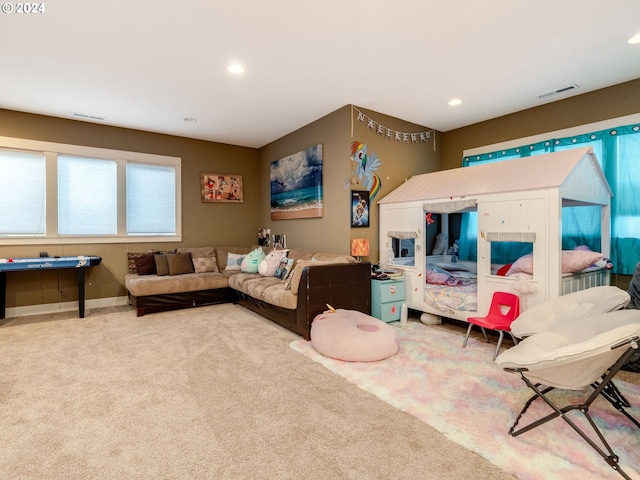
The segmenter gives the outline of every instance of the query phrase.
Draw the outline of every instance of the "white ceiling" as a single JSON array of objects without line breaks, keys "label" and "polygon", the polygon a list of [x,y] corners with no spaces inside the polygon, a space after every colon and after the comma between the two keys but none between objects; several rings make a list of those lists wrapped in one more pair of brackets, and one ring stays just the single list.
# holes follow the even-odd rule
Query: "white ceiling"
[{"label": "white ceiling", "polygon": [[[628,37],[640,33],[640,0],[394,0],[325,0],[316,2],[296,0],[177,1],[155,0],[44,0],[44,14],[0,13],[0,108],[71,118],[76,113],[106,118],[93,122],[258,148],[351,103],[441,131],[446,131],[630,80],[640,78],[640,45],[627,44]],[[536,95],[576,83],[579,89],[538,100]],[[237,78],[225,71],[231,61],[243,62],[247,71]],[[456,108],[446,104],[454,96],[465,101]],[[197,123],[185,123],[184,117],[196,117]]]}]

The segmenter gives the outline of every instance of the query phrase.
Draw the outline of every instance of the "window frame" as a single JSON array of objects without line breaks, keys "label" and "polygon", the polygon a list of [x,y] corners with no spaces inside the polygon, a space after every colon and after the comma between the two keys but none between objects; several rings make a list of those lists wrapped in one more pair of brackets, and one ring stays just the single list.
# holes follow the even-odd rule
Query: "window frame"
[{"label": "window frame", "polygon": [[[0,236],[0,245],[90,244],[180,242],[182,238],[181,177],[181,158],[177,157],[94,147],[49,142],[0,136],[0,148],[45,153],[45,178],[46,226],[45,235],[10,235]],[[117,167],[117,235],[62,235],[58,233],[58,201],[57,158],[59,154],[91,157],[115,160]],[[175,167],[175,210],[176,229],[175,234],[136,235],[128,235],[126,228],[126,166],[128,162]]]}]

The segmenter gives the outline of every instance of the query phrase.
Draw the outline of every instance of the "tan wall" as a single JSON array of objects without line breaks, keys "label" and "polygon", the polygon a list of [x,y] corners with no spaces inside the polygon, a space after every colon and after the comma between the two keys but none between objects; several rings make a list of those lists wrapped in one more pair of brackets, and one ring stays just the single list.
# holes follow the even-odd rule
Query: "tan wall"
[{"label": "tan wall", "polygon": [[[127,251],[145,251],[150,248],[167,249],[180,246],[251,245],[257,243],[258,218],[261,183],[259,177],[258,151],[254,149],[82,122],[4,110],[0,110],[0,136],[12,137],[173,156],[182,158],[182,218],[183,242],[155,244],[115,244],[0,246],[0,258],[38,256],[40,251],[46,251],[51,255],[97,255],[103,257],[102,266],[88,270],[86,299],[114,297],[127,294],[121,283],[127,267]],[[7,307],[71,301],[77,299],[76,279],[74,271],[50,271],[46,272],[16,272],[8,274],[7,287]],[[243,204],[220,204],[202,203],[200,199],[200,172],[239,174],[243,176],[245,198]]]},{"label": "tan wall", "polygon": [[[287,235],[287,246],[293,248],[308,248],[341,253],[350,253],[350,238],[369,238],[371,247],[371,255],[366,259],[375,263],[378,259],[378,207],[375,203],[411,176],[417,174],[440,170],[442,166],[439,134],[429,142],[412,144],[402,143],[387,139],[373,132],[360,122],[354,121],[352,134],[352,106],[346,106],[260,149],[261,175],[265,187],[261,192],[260,225],[264,228],[270,228],[272,233],[283,233]],[[269,169],[272,162],[320,143],[323,147],[324,218],[270,220],[270,207]],[[352,163],[351,158],[351,145],[354,140],[367,145],[369,153],[376,152],[382,164],[376,172],[381,178],[381,190],[371,203],[369,228],[351,228],[350,206],[351,190],[364,190],[363,185],[350,183]],[[425,132],[425,127],[357,107],[364,113],[382,125],[401,132]],[[434,140],[437,148],[434,152]]]},{"label": "tan wall", "polygon": [[558,101],[447,132],[443,134],[443,169],[459,168],[462,164],[463,150],[468,149],[582,125],[640,112],[640,78],[632,81]]}]

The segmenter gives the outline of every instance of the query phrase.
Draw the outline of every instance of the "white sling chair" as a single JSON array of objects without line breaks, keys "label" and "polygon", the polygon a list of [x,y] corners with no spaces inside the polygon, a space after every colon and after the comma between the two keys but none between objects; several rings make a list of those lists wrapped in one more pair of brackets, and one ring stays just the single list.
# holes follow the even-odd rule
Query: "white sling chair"
[{"label": "white sling chair", "polygon": [[630,301],[630,295],[625,291],[615,286],[598,286],[553,298],[531,307],[520,313],[511,325],[511,333],[520,339],[542,331],[559,323],[568,321],[575,318],[614,311],[626,307]]},{"label": "white sling chair", "polygon": [[[640,429],[640,423],[625,410],[630,405],[612,383],[613,377],[638,347],[640,336],[640,310],[619,310],[613,312],[582,317],[563,322],[526,338],[497,357],[496,364],[506,371],[519,375],[528,387],[536,393],[525,405],[509,431],[509,435],[516,436],[558,417],[566,421],[591,447],[595,449],[612,468],[625,478],[631,479],[618,465],[618,458],[589,414],[589,406],[601,395]],[[594,390],[583,403],[563,406],[556,406],[546,394],[554,389],[582,390],[590,385]],[[551,407],[553,413],[516,430],[519,421],[530,405],[539,397]],[[577,426],[566,413],[577,410],[585,416],[606,451]]]}]

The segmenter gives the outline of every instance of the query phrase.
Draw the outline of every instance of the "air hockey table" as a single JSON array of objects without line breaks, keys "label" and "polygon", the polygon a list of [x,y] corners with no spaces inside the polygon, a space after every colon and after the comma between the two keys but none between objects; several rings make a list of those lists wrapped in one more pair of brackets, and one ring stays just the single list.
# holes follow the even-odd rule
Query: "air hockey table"
[{"label": "air hockey table", "polygon": [[85,309],[84,305],[85,295],[85,273],[86,269],[101,264],[102,258],[98,256],[64,256],[62,257],[15,258],[4,258],[0,259],[0,319],[5,319],[7,272],[18,271],[34,271],[64,269],[77,269],[77,274],[79,311],[79,318],[84,318]]}]

